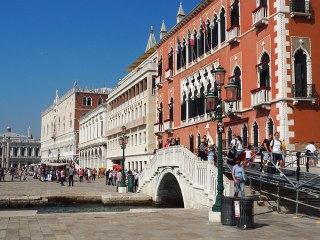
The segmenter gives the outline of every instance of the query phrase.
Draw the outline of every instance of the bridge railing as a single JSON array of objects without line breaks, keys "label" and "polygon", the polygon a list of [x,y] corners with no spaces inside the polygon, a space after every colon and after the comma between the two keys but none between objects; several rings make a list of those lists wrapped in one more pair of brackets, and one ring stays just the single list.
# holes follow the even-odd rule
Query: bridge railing
[{"label": "bridge railing", "polygon": [[[217,167],[213,164],[211,164],[207,161],[202,161],[186,148],[182,145],[178,146],[175,146],[159,149],[151,160],[149,164],[147,164],[141,173],[139,179],[139,184],[140,188],[146,183],[150,181],[155,175],[159,174],[161,169],[169,167],[176,168],[183,177],[194,187],[198,189],[202,189],[208,195],[210,199],[214,199],[216,194],[217,182],[217,178],[218,172]],[[225,195],[230,195],[232,190],[230,182],[228,178],[224,176]]]}]

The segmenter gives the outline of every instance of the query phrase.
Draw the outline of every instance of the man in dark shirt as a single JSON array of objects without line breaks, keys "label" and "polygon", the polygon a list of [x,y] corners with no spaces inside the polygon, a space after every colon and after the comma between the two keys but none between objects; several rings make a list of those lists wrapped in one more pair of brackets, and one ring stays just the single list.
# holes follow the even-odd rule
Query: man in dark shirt
[{"label": "man in dark shirt", "polygon": [[269,159],[270,161],[270,155],[271,151],[270,147],[270,143],[272,140],[273,139],[273,135],[271,134],[269,134],[269,138],[264,139],[264,140],[261,146],[261,153],[262,151],[260,167],[260,172],[264,172],[263,167],[267,162]]}]

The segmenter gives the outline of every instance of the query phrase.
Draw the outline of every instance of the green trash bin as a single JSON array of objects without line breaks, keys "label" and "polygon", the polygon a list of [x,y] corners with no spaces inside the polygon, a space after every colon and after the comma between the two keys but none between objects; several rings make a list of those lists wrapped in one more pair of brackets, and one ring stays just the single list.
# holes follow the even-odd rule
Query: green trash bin
[{"label": "green trash bin", "polygon": [[134,180],[134,175],[130,174],[128,176],[128,192],[133,192]]}]

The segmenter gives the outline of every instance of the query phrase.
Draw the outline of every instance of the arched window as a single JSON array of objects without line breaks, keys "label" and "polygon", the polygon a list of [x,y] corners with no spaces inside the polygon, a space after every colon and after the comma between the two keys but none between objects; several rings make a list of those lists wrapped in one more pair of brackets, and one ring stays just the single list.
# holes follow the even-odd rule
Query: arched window
[{"label": "arched window", "polygon": [[224,42],[226,38],[226,25],[225,14],[225,10],[223,7],[220,14],[220,41],[221,39],[220,43]]},{"label": "arched window", "polygon": [[162,72],[163,68],[162,63],[162,57],[160,57],[160,59],[158,63],[158,76],[162,76]]},{"label": "arched window", "polygon": [[169,105],[168,103],[169,111],[169,118],[172,122],[174,118],[174,105],[173,98],[171,98],[170,101]]},{"label": "arched window", "polygon": [[173,69],[173,50],[171,47],[171,49],[168,56],[168,62],[169,64],[168,69]]},{"label": "arched window", "polygon": [[189,31],[188,38],[188,44],[189,42],[188,47],[188,63],[191,63],[193,58],[193,45],[191,45],[195,43],[192,43],[191,34]]},{"label": "arched window", "polygon": [[160,106],[158,110],[158,117],[159,115],[158,123],[162,124],[163,122],[163,105],[164,104],[160,103]]},{"label": "arched window", "polygon": [[258,147],[259,145],[259,140],[258,137],[259,139],[259,134],[258,130],[259,132],[258,124],[255,122],[254,121],[253,128],[253,145],[254,147]]},{"label": "arched window", "polygon": [[102,97],[99,97],[98,101],[98,105],[102,104],[103,100]]},{"label": "arched window", "polygon": [[214,48],[218,46],[218,34],[219,36],[218,30],[218,26],[217,17],[215,14],[213,22],[212,35],[212,48]]},{"label": "arched window", "polygon": [[295,78],[294,93],[294,97],[306,97],[308,96],[307,87],[307,59],[306,55],[303,50],[300,49],[295,53],[294,58],[294,70]]},{"label": "arched window", "polygon": [[191,118],[195,117],[195,100],[192,99],[192,94],[190,91],[188,98],[188,113],[189,113],[188,117]]},{"label": "arched window", "polygon": [[84,97],[82,99],[82,105],[85,106],[87,105],[87,99],[88,98]]},{"label": "arched window", "polygon": [[176,56],[177,54],[176,61],[177,70],[180,70],[181,69],[182,55],[182,51],[181,44],[179,39],[177,39]]},{"label": "arched window", "polygon": [[232,130],[229,126],[227,133],[227,141],[229,147],[232,139]]},{"label": "arched window", "polygon": [[269,0],[259,0],[259,4],[262,5],[267,5],[267,1]]},{"label": "arched window", "polygon": [[243,146],[248,146],[248,129],[246,124],[243,124],[242,128],[242,132]]},{"label": "arched window", "polygon": [[87,106],[91,106],[92,105],[92,101],[91,97],[88,97],[87,100]]},{"label": "arched window", "polygon": [[212,31],[211,33],[212,29],[210,27],[210,22],[211,21],[207,20],[206,25],[206,34],[207,34],[205,42],[205,47],[206,51],[205,49],[206,52],[210,51],[210,50],[212,47],[211,42],[212,44]]},{"label": "arched window", "polygon": [[239,0],[234,0],[234,3],[232,4],[230,16],[231,18],[231,27],[235,26],[239,26]]},{"label": "arched window", "polygon": [[237,98],[240,99],[241,99],[242,96],[241,91],[242,93],[241,84],[241,71],[239,67],[236,67],[234,70],[234,80],[236,85],[237,83]]},{"label": "arched window", "polygon": [[187,62],[186,55],[186,51],[187,53],[186,48],[186,40],[184,39],[182,43],[182,56],[181,63],[181,67],[185,67],[186,65],[186,60]]},{"label": "arched window", "polygon": [[205,50],[204,49],[205,33],[204,35],[205,29],[204,30],[202,24],[201,27],[199,31],[198,46],[198,56],[202,56],[203,55]]},{"label": "arched window", "polygon": [[181,121],[187,120],[186,119],[186,110],[187,112],[186,105],[186,95],[184,95],[183,98],[181,105]]},{"label": "arched window", "polygon": [[193,154],[194,150],[194,138],[192,134],[190,135],[189,136],[189,149]]},{"label": "arched window", "polygon": [[204,88],[203,85],[200,89],[200,91],[197,95],[197,100],[196,98],[197,104],[197,115],[203,115],[205,112],[205,99],[204,92]]},{"label": "arched window", "polygon": [[269,67],[270,59],[268,54],[266,53],[264,53],[261,59],[261,61],[259,65],[258,66],[259,73],[260,87],[270,87],[270,71]]},{"label": "arched window", "polygon": [[267,126],[268,136],[271,134],[272,136],[274,132],[274,123],[272,119],[270,118],[269,117],[267,124]]},{"label": "arched window", "polygon": [[193,62],[195,60],[196,60],[199,55],[198,54],[198,50],[197,52],[198,48],[197,33],[195,30],[193,34],[194,43],[192,57]]}]

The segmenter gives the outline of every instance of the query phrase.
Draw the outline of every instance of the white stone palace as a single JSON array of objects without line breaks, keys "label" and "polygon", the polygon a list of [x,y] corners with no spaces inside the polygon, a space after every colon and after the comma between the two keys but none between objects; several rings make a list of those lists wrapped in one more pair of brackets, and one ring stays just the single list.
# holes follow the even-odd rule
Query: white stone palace
[{"label": "white stone palace", "polygon": [[7,127],[6,131],[0,134],[0,161],[1,167],[9,168],[10,167],[20,167],[31,164],[38,163],[40,162],[40,141],[33,139],[31,129],[29,126],[28,131],[28,135],[26,136],[16,133],[12,132],[10,127]]},{"label": "white stone palace", "polygon": [[110,88],[88,89],[83,89],[75,83],[72,89],[59,99],[58,91],[57,89],[53,105],[46,110],[42,112],[41,127],[41,161],[45,162],[64,161],[73,161],[78,162],[79,154],[78,146],[79,140],[79,120],[81,116],[89,112],[89,111],[106,102]]},{"label": "white stone palace", "polygon": [[79,146],[79,163],[80,167],[84,168],[86,167],[99,169],[101,167],[107,167],[111,168],[110,163],[108,167],[107,164],[106,158],[107,150],[107,139],[106,135],[107,117],[107,106],[105,102],[96,108],[85,114],[86,115],[81,116],[79,121],[80,123]]}]

